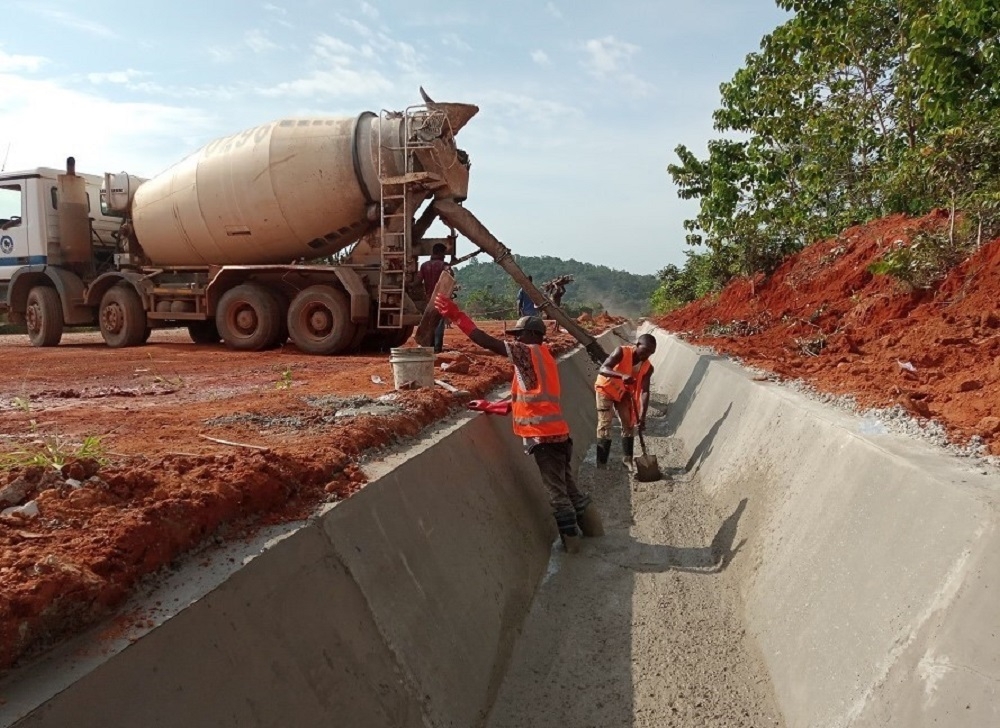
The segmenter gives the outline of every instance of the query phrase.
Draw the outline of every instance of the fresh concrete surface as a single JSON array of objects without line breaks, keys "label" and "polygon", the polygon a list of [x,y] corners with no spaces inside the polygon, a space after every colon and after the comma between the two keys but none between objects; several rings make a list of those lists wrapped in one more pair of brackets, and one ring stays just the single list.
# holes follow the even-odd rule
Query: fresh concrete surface
[{"label": "fresh concrete surface", "polygon": [[746,622],[764,656],[788,727],[933,726],[1000,726],[1000,609],[995,600],[1000,584],[1000,540],[997,533],[998,487],[996,476],[920,442],[889,435],[864,434],[861,418],[817,403],[780,385],[755,380],[746,370],[710,354],[700,352],[647,325],[657,337],[655,389],[671,401],[670,422],[689,455],[687,464],[723,512],[747,499],[739,536],[748,542],[732,565],[741,574]]},{"label": "fresh concrete surface", "polygon": [[[111,655],[92,654],[101,637],[96,632],[13,674],[0,685],[0,726],[32,727],[317,726],[321,725],[465,728],[480,724],[494,699],[520,627],[547,563],[555,530],[535,465],[510,430],[510,418],[468,413],[412,447],[373,466],[370,483],[356,495],[224,568],[196,594],[185,593],[181,610],[157,618],[158,625]],[[559,364],[564,392],[590,391],[597,369],[580,349]],[[576,458],[581,458],[593,437],[595,414],[590,406],[566,411],[577,439]],[[177,580],[149,597],[143,607],[173,601]],[[186,572],[188,578],[201,578],[202,567],[194,563]],[[82,667],[75,654],[92,650]]]},{"label": "fresh concrete surface", "polygon": [[[467,414],[402,454],[388,458],[362,493],[214,572],[193,568],[177,577],[200,580],[196,591],[187,584],[180,606],[125,648],[71,665],[74,653],[99,640],[91,635],[0,683],[0,726],[231,726],[338,725],[469,728],[482,725],[498,693],[536,588],[545,577],[554,530],[532,460],[524,455],[506,419]],[[701,484],[709,523],[674,532],[666,510],[663,528],[636,532],[643,540],[635,560],[625,542],[597,565],[615,571],[615,552],[634,570],[677,564],[697,568],[725,540],[726,578],[738,605],[729,630],[745,630],[761,660],[758,680],[771,679],[769,690],[788,727],[1000,726],[1000,612],[991,598],[1000,583],[996,477],[918,442],[862,432],[861,419],[819,404],[658,332],[655,389],[668,403],[667,435],[679,450],[678,480]],[[593,427],[593,365],[579,352],[562,365],[565,399],[580,458],[591,442]],[[652,689],[620,704],[635,707],[635,714],[614,713],[620,725],[657,725],[656,710],[681,697],[654,680],[622,684]],[[624,648],[636,637],[669,651],[692,637],[682,624],[664,635],[650,622],[632,626],[604,620]],[[671,582],[642,578],[633,583],[669,606]],[[177,600],[176,593],[156,592],[150,600]],[[661,494],[650,492],[648,506],[660,505]],[[725,657],[725,642],[710,643]]]},{"label": "fresh concrete surface", "polygon": [[660,402],[654,401],[646,430],[646,444],[662,472],[677,475],[669,481],[635,482],[620,463],[619,438],[614,436],[613,457],[606,469],[596,469],[594,447],[581,466],[578,482],[600,508],[606,532],[602,538],[584,538],[580,554],[568,555],[556,548],[548,573],[537,593],[486,728],[602,728],[606,727],[653,728],[781,728],[780,715],[757,644],[745,634],[739,572],[730,567],[740,558],[740,542],[735,541],[743,511],[741,504],[729,512],[720,512],[696,479],[682,475],[687,456],[671,433]]}]

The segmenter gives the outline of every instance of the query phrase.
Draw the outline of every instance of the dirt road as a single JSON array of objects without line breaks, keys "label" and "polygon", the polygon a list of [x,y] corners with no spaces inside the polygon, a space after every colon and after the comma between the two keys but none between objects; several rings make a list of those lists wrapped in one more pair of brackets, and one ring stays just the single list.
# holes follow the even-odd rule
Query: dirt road
[{"label": "dirt road", "polygon": [[601,507],[607,533],[603,538],[586,540],[581,554],[568,556],[555,548],[549,572],[537,596],[512,659],[512,664],[487,727],[492,728],[604,728],[608,726],[645,728],[709,726],[759,728],[782,725],[761,658],[743,631],[734,563],[740,559],[739,544],[747,535],[739,530],[742,505],[730,513],[717,513],[697,483],[686,480],[683,454],[666,430],[665,419],[651,419],[647,444],[664,471],[678,474],[676,482],[632,483],[613,455],[613,467],[604,471],[595,470],[593,448],[580,472],[581,484]]}]

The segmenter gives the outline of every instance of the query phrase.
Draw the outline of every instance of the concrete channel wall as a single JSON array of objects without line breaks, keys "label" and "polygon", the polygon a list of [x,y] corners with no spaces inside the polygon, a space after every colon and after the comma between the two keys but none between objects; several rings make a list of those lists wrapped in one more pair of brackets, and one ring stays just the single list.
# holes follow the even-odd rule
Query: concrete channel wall
[{"label": "concrete channel wall", "polygon": [[[469,413],[400,455],[389,456],[363,491],[276,541],[125,649],[66,679],[68,661],[55,657],[42,667],[31,666],[0,685],[2,726],[38,727],[315,726],[470,728],[481,724],[496,695],[518,633],[547,564],[556,532],[535,464],[511,432],[510,419]],[[595,417],[591,394],[596,368],[580,349],[559,363],[565,401],[581,404],[567,409],[579,460],[592,442]]]},{"label": "concrete channel wall", "polygon": [[880,432],[877,421],[826,407],[710,354],[702,353],[647,325],[641,330],[657,335],[654,388],[668,397],[670,423],[690,454],[687,465],[725,513],[745,502],[736,543],[743,542],[730,567],[740,572],[747,625],[764,655],[787,727],[936,726],[998,726],[1000,722],[1000,543],[997,532],[999,481],[967,460],[949,457],[923,443]]}]

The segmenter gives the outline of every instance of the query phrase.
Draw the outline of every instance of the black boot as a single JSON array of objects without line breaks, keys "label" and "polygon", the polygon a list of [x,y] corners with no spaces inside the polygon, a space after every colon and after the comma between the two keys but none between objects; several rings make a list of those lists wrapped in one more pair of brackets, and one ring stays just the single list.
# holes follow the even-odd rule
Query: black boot
[{"label": "black boot", "polygon": [[629,472],[632,472],[634,468],[633,462],[634,450],[634,437],[623,437],[622,442],[623,456],[622,460],[623,464]]},{"label": "black boot", "polygon": [[576,514],[574,510],[561,511],[554,514],[555,519],[560,538],[565,548],[568,553],[578,553],[580,546],[580,533],[577,526]]},{"label": "black boot", "polygon": [[596,448],[596,463],[598,468],[602,468],[606,467],[609,458],[611,446],[611,439],[597,439]]}]

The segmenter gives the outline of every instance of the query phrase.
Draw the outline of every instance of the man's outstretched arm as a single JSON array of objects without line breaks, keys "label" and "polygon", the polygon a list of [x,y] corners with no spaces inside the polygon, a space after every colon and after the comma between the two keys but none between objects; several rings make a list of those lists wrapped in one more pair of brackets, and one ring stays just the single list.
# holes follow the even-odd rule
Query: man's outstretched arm
[{"label": "man's outstretched arm", "polygon": [[468,315],[463,312],[454,301],[439,294],[434,301],[435,307],[442,316],[450,321],[462,331],[468,338],[481,347],[502,356],[507,356],[507,349],[504,342],[491,336],[479,329]]}]

